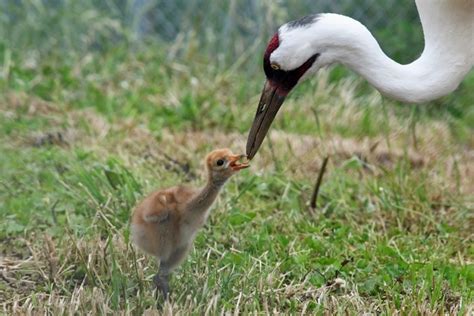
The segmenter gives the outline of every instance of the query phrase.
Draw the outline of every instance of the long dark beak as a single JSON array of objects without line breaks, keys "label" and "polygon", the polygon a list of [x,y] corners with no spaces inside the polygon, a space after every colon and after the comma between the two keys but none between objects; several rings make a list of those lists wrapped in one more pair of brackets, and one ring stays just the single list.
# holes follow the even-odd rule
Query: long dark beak
[{"label": "long dark beak", "polygon": [[249,133],[246,148],[246,153],[249,160],[254,157],[261,145],[269,129],[269,128],[286,97],[280,95],[276,92],[276,88],[273,88],[268,81],[266,81],[261,96],[253,123]]}]

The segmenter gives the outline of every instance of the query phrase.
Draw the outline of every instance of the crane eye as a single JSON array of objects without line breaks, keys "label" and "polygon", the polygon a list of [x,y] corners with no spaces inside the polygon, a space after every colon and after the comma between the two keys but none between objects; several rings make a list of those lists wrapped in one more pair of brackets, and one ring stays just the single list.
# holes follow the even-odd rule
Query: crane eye
[{"label": "crane eye", "polygon": [[219,161],[218,159],[216,163],[217,165],[218,166],[222,166],[224,164],[224,160],[223,159],[219,159]]},{"label": "crane eye", "polygon": [[271,68],[275,70],[280,70],[280,66],[276,63],[271,63]]}]

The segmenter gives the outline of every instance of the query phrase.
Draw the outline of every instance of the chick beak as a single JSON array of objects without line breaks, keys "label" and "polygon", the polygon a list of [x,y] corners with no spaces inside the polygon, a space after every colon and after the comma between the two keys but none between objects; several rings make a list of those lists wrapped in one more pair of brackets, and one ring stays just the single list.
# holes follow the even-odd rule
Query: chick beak
[{"label": "chick beak", "polygon": [[239,162],[241,159],[246,157],[246,155],[235,155],[228,157],[229,165],[229,167],[234,171],[238,171],[242,169],[248,168],[250,166],[248,162],[243,162],[241,163]]}]

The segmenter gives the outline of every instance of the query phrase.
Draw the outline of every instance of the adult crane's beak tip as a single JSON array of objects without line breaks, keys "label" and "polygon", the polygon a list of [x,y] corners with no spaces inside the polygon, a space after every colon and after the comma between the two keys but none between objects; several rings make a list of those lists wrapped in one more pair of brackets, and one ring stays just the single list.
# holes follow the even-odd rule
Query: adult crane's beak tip
[{"label": "adult crane's beak tip", "polygon": [[249,133],[246,148],[246,153],[249,160],[254,157],[261,145],[279,109],[284,101],[286,96],[283,96],[278,93],[276,88],[271,86],[271,84],[267,81],[264,86],[253,123]]}]

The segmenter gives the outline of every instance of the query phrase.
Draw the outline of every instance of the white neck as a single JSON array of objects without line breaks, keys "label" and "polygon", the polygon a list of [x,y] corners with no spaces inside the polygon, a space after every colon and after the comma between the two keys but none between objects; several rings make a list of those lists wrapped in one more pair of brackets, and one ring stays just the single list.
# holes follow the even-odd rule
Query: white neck
[{"label": "white neck", "polygon": [[[322,63],[329,64],[335,62],[342,63],[362,76],[383,94],[400,101],[417,103],[432,100],[447,94],[455,90],[464,77],[471,69],[474,63],[474,0],[416,0],[423,28],[425,40],[425,47],[420,57],[412,63],[405,65],[400,64],[386,56],[373,36],[361,23],[348,17],[334,14],[323,14],[312,26],[300,31],[309,42],[305,47],[314,50],[321,50]],[[292,33],[292,29],[287,32]]]}]

